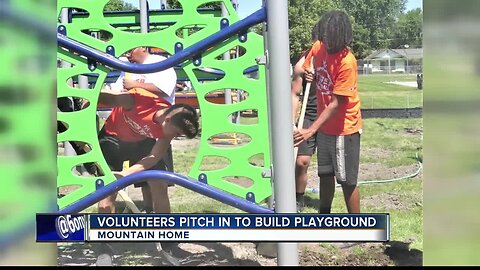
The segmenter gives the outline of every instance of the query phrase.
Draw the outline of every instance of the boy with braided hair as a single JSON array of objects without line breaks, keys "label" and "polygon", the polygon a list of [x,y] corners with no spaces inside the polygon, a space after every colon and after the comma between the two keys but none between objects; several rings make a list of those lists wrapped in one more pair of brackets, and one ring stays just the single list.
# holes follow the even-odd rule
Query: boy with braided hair
[{"label": "boy with braided hair", "polygon": [[[349,213],[360,213],[360,196],[357,183],[359,164],[360,142],[360,135],[362,131],[362,121],[357,84],[358,79],[356,59],[348,47],[353,40],[351,23],[347,14],[342,11],[332,11],[325,23],[325,27],[321,32],[319,38],[323,42],[316,42],[307,56],[303,68],[306,72],[306,79],[312,81],[314,74],[317,97],[317,118],[309,128],[294,131],[294,137],[295,145],[298,145],[317,133],[317,142],[319,142],[317,151],[318,173],[320,180],[320,202],[319,213],[331,213],[331,207],[335,189],[335,181],[342,186],[345,202]],[[310,63],[312,57],[314,58],[313,65],[314,71],[311,70]]]}]

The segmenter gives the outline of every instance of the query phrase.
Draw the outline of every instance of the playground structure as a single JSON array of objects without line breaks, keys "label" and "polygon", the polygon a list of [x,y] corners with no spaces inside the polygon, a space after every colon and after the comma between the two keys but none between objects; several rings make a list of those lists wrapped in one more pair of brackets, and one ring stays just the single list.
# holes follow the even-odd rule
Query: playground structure
[{"label": "playground structure", "polygon": [[[295,199],[293,195],[293,167],[293,156],[284,153],[293,153],[292,126],[284,123],[290,119],[289,86],[288,38],[287,11],[287,3],[268,1],[266,6],[243,20],[239,20],[230,1],[216,1],[222,3],[222,10],[202,9],[202,5],[211,1],[201,0],[195,1],[179,0],[183,10],[163,10],[151,11],[146,7],[147,1],[140,1],[140,11],[126,12],[103,12],[107,0],[88,2],[77,0],[58,0],[57,10],[60,20],[58,27],[58,58],[63,63],[57,73],[57,97],[76,97],[89,100],[91,105],[79,111],[57,113],[57,119],[68,126],[68,130],[57,135],[57,143],[70,141],[83,142],[89,146],[90,151],[80,156],[57,156],[58,170],[57,187],[74,186],[80,187],[57,201],[60,213],[79,212],[110,194],[147,177],[170,181],[248,212],[259,213],[274,213],[269,209],[258,205],[272,196],[272,174],[278,175],[275,180],[276,212],[295,212]],[[104,159],[99,146],[95,124],[96,105],[99,93],[110,72],[117,70],[135,73],[145,73],[162,70],[178,65],[184,71],[195,90],[202,116],[202,130],[197,157],[188,176],[180,176],[173,173],[154,171],[145,172],[115,180]],[[143,65],[126,63],[116,59],[125,52],[139,46],[160,48],[173,56],[159,63]],[[269,47],[267,58],[263,37],[248,31],[249,27],[274,18],[267,18],[267,10],[276,14],[277,19],[267,33],[269,38],[275,36],[277,45]],[[251,139],[248,143],[227,149],[212,145],[208,140],[212,137],[229,133],[243,134]],[[224,91],[226,96],[230,94],[230,89],[239,89],[249,94],[247,98],[236,103],[215,104],[205,98],[212,92]],[[279,264],[297,265],[296,244],[279,244],[278,256]],[[258,123],[251,125],[238,124],[231,121],[231,116],[246,110],[258,111]],[[98,176],[79,176],[73,173],[73,168],[88,162],[94,162],[105,174]],[[226,158],[230,163],[224,168],[208,171],[199,170],[203,161],[211,156]],[[221,79],[205,82],[198,76],[198,72],[206,68],[220,70],[224,75]],[[248,187],[239,186],[226,180],[232,176],[248,178],[252,184]],[[239,46],[246,51],[240,57],[232,59],[223,56]],[[248,161],[257,154],[262,156],[264,166],[253,165]],[[110,39],[106,40],[95,38],[90,32],[109,32]],[[257,67],[257,78],[245,77],[246,70]],[[270,73],[269,84],[276,94],[267,91],[267,59]],[[137,27],[139,21],[141,34],[123,31],[127,28]],[[67,82],[77,76],[79,88],[73,87]],[[148,25],[159,26],[159,31],[148,32]],[[88,77],[94,73],[95,82],[90,88]],[[285,23],[278,23],[279,14],[285,18]],[[82,9],[77,15],[72,9]],[[278,158],[270,160],[271,153]],[[194,26],[195,32],[190,31]]]}]

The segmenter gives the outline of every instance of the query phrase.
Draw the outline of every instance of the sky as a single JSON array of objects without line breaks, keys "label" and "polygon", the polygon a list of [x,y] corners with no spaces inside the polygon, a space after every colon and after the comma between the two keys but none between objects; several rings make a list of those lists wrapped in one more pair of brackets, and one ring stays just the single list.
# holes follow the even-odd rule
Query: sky
[{"label": "sky", "polygon": [[[251,14],[260,8],[263,0],[237,0],[239,4],[238,13],[239,11],[239,17],[242,19]],[[422,8],[422,0],[407,0],[406,11],[417,8]],[[160,9],[160,0],[149,0],[149,4],[151,9]],[[136,7],[138,7],[139,0],[123,0],[126,2],[130,3]],[[367,0],[358,0],[361,1],[369,1]]]}]

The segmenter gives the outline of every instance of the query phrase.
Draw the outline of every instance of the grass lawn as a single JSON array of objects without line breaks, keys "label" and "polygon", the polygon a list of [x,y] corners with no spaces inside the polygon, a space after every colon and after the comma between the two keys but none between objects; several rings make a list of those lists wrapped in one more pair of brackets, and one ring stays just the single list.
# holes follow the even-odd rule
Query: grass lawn
[{"label": "grass lawn", "polygon": [[366,109],[375,108],[404,108],[423,107],[423,91],[419,90],[416,88],[394,84],[385,82],[391,82],[398,81],[396,82],[416,81],[416,74],[410,75],[365,75],[359,76],[358,85],[362,108]]},{"label": "grass lawn", "polygon": [[[422,182],[420,177],[381,184],[360,185],[362,203],[362,213],[391,213],[391,239],[398,241],[408,241],[414,239],[411,247],[416,249],[423,250],[423,222]],[[365,166],[372,163],[379,164],[386,167],[413,166],[417,163],[416,155],[422,152],[422,119],[364,119],[364,131],[362,135],[361,164]],[[241,213],[242,211],[211,199],[202,196],[184,188],[177,186],[174,194],[171,198],[172,211],[184,213]],[[190,149],[174,149],[175,171],[181,174],[187,174],[197,152]],[[346,209],[341,189],[337,188],[331,212],[345,213]],[[316,213],[318,208],[318,193],[307,193],[308,201],[305,213]],[[311,169],[316,170],[316,157],[314,156]],[[212,160],[212,166],[214,166],[218,160]],[[378,153],[380,150],[382,154],[374,155],[369,153]],[[382,179],[391,178],[385,174]]]}]

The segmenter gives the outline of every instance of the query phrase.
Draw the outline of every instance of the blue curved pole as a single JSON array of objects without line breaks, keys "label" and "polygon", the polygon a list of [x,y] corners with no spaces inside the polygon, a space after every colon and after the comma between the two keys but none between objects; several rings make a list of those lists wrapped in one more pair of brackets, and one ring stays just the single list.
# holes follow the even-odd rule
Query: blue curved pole
[{"label": "blue curved pole", "polygon": [[[207,74],[210,74],[218,76],[223,76],[226,74],[222,71],[218,70],[211,70],[204,68],[199,68],[198,70],[203,72]],[[258,72],[258,66],[253,66],[244,70],[243,75],[248,75],[254,72]],[[106,78],[108,79],[115,78],[115,79],[119,77],[121,73],[120,71],[114,71],[109,73],[108,73]],[[88,73],[83,75],[93,78],[98,78],[99,76],[98,74],[94,73]],[[201,78],[198,80],[206,80],[208,79]],[[174,69],[178,70],[180,67]]]},{"label": "blue curved pole", "polygon": [[87,57],[92,60],[99,62],[112,68],[128,72],[141,74],[161,71],[177,65],[188,59],[192,58],[198,54],[234,35],[244,32],[250,27],[262,22],[266,21],[267,17],[266,8],[264,7],[240,21],[227,27],[216,33],[175,54],[171,57],[161,62],[149,64],[137,64],[124,62],[106,53],[99,51],[77,41],[73,40],[62,34],[57,33],[57,38],[58,46],[65,48]]},{"label": "blue curved pole", "polygon": [[59,211],[58,213],[63,214],[77,213],[96,203],[102,199],[130,185],[150,179],[157,181],[169,181],[216,200],[241,210],[251,213],[255,213],[266,214],[273,213],[273,210],[266,208],[224,192],[213,187],[185,176],[171,172],[155,170],[148,170],[127,176],[117,180],[89,195]]}]

